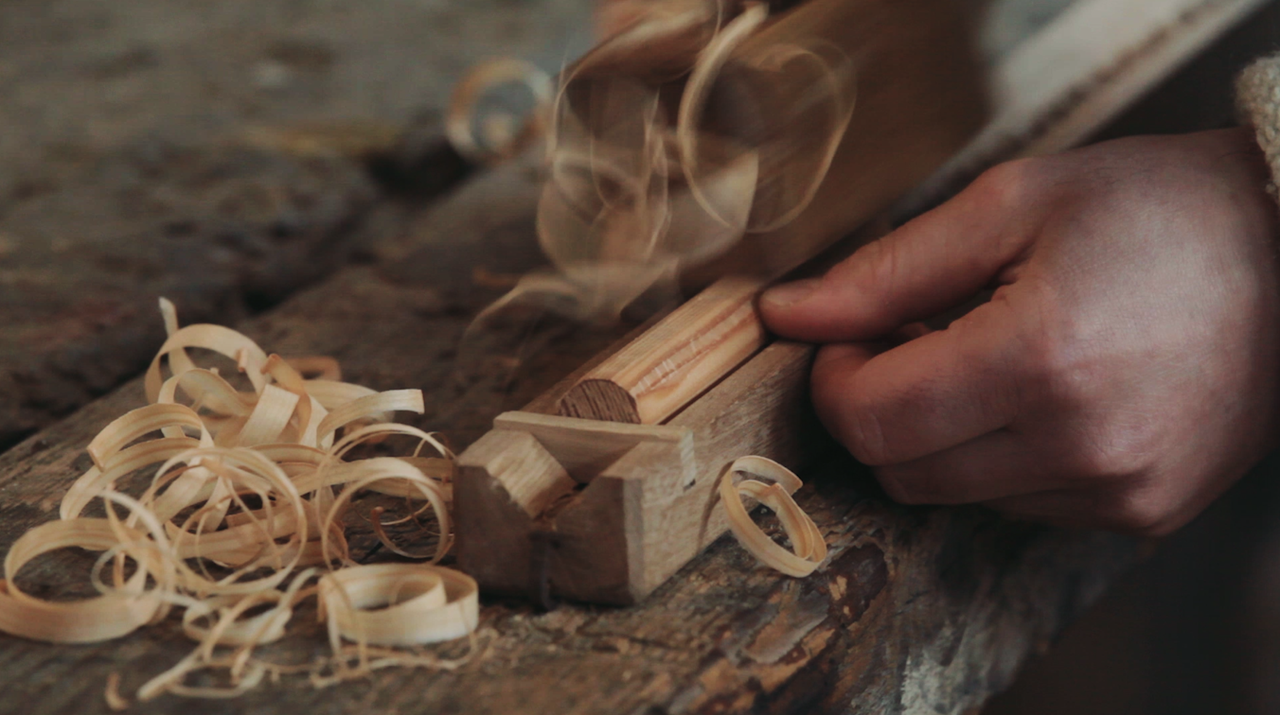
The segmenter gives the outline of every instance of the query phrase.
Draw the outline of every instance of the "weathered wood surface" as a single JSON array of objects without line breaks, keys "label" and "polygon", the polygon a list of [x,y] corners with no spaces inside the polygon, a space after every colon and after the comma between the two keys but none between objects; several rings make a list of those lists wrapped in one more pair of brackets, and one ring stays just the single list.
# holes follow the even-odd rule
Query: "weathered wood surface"
[{"label": "weathered wood surface", "polygon": [[164,335],[153,318],[154,294],[165,293],[185,306],[188,316],[234,323],[361,257],[399,231],[412,210],[387,198],[408,191],[418,201],[455,183],[469,168],[442,142],[437,119],[453,84],[472,63],[497,52],[529,57],[554,70],[565,52],[582,51],[590,0],[541,0],[513,5],[508,2],[317,4],[254,0],[189,3],[147,0],[115,5],[82,0],[0,3],[0,365],[0,449],[101,394],[140,371]]},{"label": "weathered wood surface", "polygon": [[[1079,614],[1132,559],[1133,545],[1123,538],[1010,523],[979,509],[902,509],[877,497],[871,479],[852,464],[835,463],[815,472],[798,500],[815,518],[832,548],[831,564],[806,581],[793,581],[761,568],[731,541],[722,539],[637,607],[613,610],[563,605],[547,614],[521,604],[486,601],[482,617],[484,650],[472,663],[452,673],[394,669],[323,692],[288,678],[233,702],[186,701],[168,695],[136,709],[140,712],[459,712],[654,713],[669,712],[968,712],[1009,683],[1019,663]],[[472,313],[496,292],[472,281],[472,265],[498,275],[524,268],[538,260],[528,217],[536,193],[528,175],[515,166],[480,178],[415,225],[417,244],[373,265],[347,269],[244,326],[262,344],[286,354],[321,353],[338,357],[348,378],[378,388],[423,387],[429,410],[417,424],[446,430],[460,447],[479,437],[498,413],[524,404],[619,335],[620,330],[570,333],[553,325],[528,337],[519,368],[495,350],[504,336],[488,335],[467,350],[468,370],[456,371],[457,342]],[[191,648],[172,620],[115,642],[64,648],[0,636],[0,711],[44,714],[105,711],[102,693],[108,673],[120,672],[125,693]],[[135,381],[0,455],[0,550],[28,528],[55,516],[58,497],[86,461],[82,447],[110,418],[143,401]],[[52,559],[30,566],[21,577],[37,594],[85,593],[81,577]],[[292,636],[263,654],[293,662],[325,651],[321,632],[303,612]],[[487,204],[468,230],[462,217]]]}]

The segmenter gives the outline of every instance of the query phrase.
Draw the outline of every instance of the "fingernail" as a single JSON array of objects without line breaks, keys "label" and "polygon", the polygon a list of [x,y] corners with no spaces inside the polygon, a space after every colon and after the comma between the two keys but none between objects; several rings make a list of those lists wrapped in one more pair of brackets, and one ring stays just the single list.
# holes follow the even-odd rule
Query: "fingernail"
[{"label": "fingernail", "polygon": [[771,306],[781,308],[791,306],[804,300],[814,292],[821,282],[820,278],[811,278],[781,285],[771,288],[762,295],[761,301]]}]

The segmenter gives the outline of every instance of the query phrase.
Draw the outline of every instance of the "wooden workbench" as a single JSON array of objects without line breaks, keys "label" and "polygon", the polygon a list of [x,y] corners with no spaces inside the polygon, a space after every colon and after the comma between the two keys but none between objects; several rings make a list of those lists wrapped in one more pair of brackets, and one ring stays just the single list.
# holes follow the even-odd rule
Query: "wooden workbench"
[{"label": "wooden workbench", "polygon": [[[797,498],[825,534],[832,553],[828,565],[808,580],[792,580],[760,567],[730,540],[721,540],[638,607],[616,609],[560,604],[548,612],[524,603],[485,601],[477,653],[458,670],[392,669],[323,691],[288,677],[232,702],[194,701],[168,696],[134,707],[137,712],[492,713],[938,712],[971,713],[1010,683],[1021,663],[1047,645],[1137,559],[1139,544],[1122,537],[1012,523],[980,509],[901,508],[882,499],[867,472],[832,451]],[[144,402],[136,380],[90,402],[138,365],[160,336],[158,315],[148,318],[150,292],[168,289],[175,265],[210,288],[189,298],[201,316],[232,321],[267,348],[287,355],[326,354],[340,359],[346,379],[380,389],[421,387],[429,408],[414,424],[445,431],[459,448],[480,436],[497,413],[523,404],[629,329],[577,328],[544,320],[534,331],[518,324],[458,348],[472,314],[502,292],[493,285],[540,262],[531,233],[535,178],[527,167],[512,166],[476,176],[426,211],[409,208],[357,171],[365,157],[300,157],[294,145],[251,149],[269,172],[259,184],[315,182],[313,192],[258,213],[243,208],[246,231],[221,233],[208,182],[235,187],[246,179],[231,170],[162,174],[167,214],[104,233],[132,236],[78,258],[52,241],[38,252],[22,246],[0,251],[0,297],[0,362],[27,367],[0,371],[0,441],[44,427],[0,455],[0,550],[32,526],[55,517],[59,496],[87,463],[83,446],[108,420]],[[189,651],[192,645],[171,620],[119,640],[91,646],[53,646],[0,636],[0,713],[102,713],[107,675],[120,672],[124,694]],[[40,225],[31,201],[45,201],[45,211],[74,205],[91,218],[94,208],[76,201],[74,182],[55,177],[54,189],[22,187],[0,229]],[[24,570],[23,583],[40,595],[84,594],[83,577],[50,558]],[[284,662],[304,661],[326,650],[322,632],[303,612],[291,636],[262,655]],[[147,146],[131,146],[99,162],[98,172],[124,166],[144,190],[154,158]],[[22,311],[23,283],[33,265],[45,267],[46,312]],[[187,236],[194,247],[166,248],[154,265],[132,277],[120,273],[148,248]],[[257,292],[263,265],[285,277],[291,297]],[[126,218],[139,193],[103,191],[101,202]],[[203,147],[190,162],[216,168],[221,149]],[[448,154],[430,151],[444,176],[461,176]],[[300,230],[273,231],[279,215],[304,217]],[[78,284],[58,273],[81,266],[96,281]],[[74,175],[95,188],[115,180],[87,170]],[[467,649],[457,643],[431,652],[454,657]],[[203,261],[221,261],[226,270],[206,275]],[[401,150],[422,156],[421,143]],[[186,192],[200,200],[172,202]],[[58,301],[81,284],[74,300]]]},{"label": "wooden workbench", "polygon": [[[1132,561],[1132,543],[1120,537],[1011,523],[979,509],[904,509],[884,501],[863,469],[833,456],[799,496],[832,545],[831,564],[810,579],[792,580],[760,567],[731,541],[722,540],[638,608],[610,609],[562,605],[547,613],[523,604],[485,603],[480,656],[455,672],[395,670],[319,692],[300,680],[265,686],[235,703],[191,702],[167,695],[143,707],[144,712],[222,712],[247,707],[256,712],[355,712],[568,713],[804,711],[895,712],[926,704],[940,712],[968,712],[1008,684],[1022,660],[1047,644]],[[577,331],[551,326],[536,334],[520,366],[498,357],[461,375],[453,370],[457,341],[472,312],[497,294],[473,284],[471,266],[506,275],[537,260],[527,230],[534,189],[527,173],[515,167],[484,176],[457,192],[414,228],[420,245],[371,265],[349,268],[242,326],[258,342],[286,354],[326,354],[339,358],[348,379],[378,388],[422,387],[429,407],[419,425],[445,429],[459,444],[475,438],[499,411],[522,403],[597,350],[620,331]],[[125,693],[192,647],[175,624],[167,623],[114,642],[71,648],[0,638],[0,710],[34,713],[92,712],[106,708],[101,695],[109,672],[120,672]],[[0,546],[56,514],[57,498],[84,463],[83,445],[113,416],[142,403],[141,386],[133,381],[0,456]],[[296,635],[268,653],[285,661],[298,661],[326,647],[319,630],[302,614]],[[25,572],[32,583],[73,583],[60,561]]]}]

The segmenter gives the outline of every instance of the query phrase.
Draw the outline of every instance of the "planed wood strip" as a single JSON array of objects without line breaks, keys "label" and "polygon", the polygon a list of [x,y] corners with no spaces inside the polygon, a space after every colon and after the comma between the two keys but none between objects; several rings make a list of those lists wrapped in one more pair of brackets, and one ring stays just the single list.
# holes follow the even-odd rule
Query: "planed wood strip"
[{"label": "planed wood strip", "polygon": [[762,348],[768,337],[754,309],[754,299],[762,284],[757,280],[730,277],[718,281],[586,374],[559,400],[558,411],[563,416],[637,424],[660,424]]},{"label": "planed wood strip", "polygon": [[584,376],[608,360],[615,354],[637,339],[667,315],[667,313],[662,313],[629,330],[626,334],[609,344],[605,349],[594,355],[543,393],[534,398],[522,408],[521,412],[551,415],[559,415],[559,400],[582,380]]}]

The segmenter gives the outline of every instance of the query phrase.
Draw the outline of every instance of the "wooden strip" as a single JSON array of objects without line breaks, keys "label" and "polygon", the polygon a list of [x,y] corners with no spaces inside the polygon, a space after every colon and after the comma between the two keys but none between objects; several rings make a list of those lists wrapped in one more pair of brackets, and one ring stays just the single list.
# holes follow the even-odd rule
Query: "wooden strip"
[{"label": "wooden strip", "polygon": [[521,412],[554,415],[559,415],[559,403],[563,396],[581,381],[584,376],[609,359],[616,353],[632,343],[666,316],[666,312],[654,316],[632,329],[585,362],[550,388],[532,400],[522,408]]},{"label": "wooden strip", "polygon": [[754,299],[761,286],[759,281],[737,278],[725,278],[711,286],[585,375],[559,400],[560,415],[632,424],[659,424],[718,381],[761,348],[766,340],[766,333],[755,312]]}]

